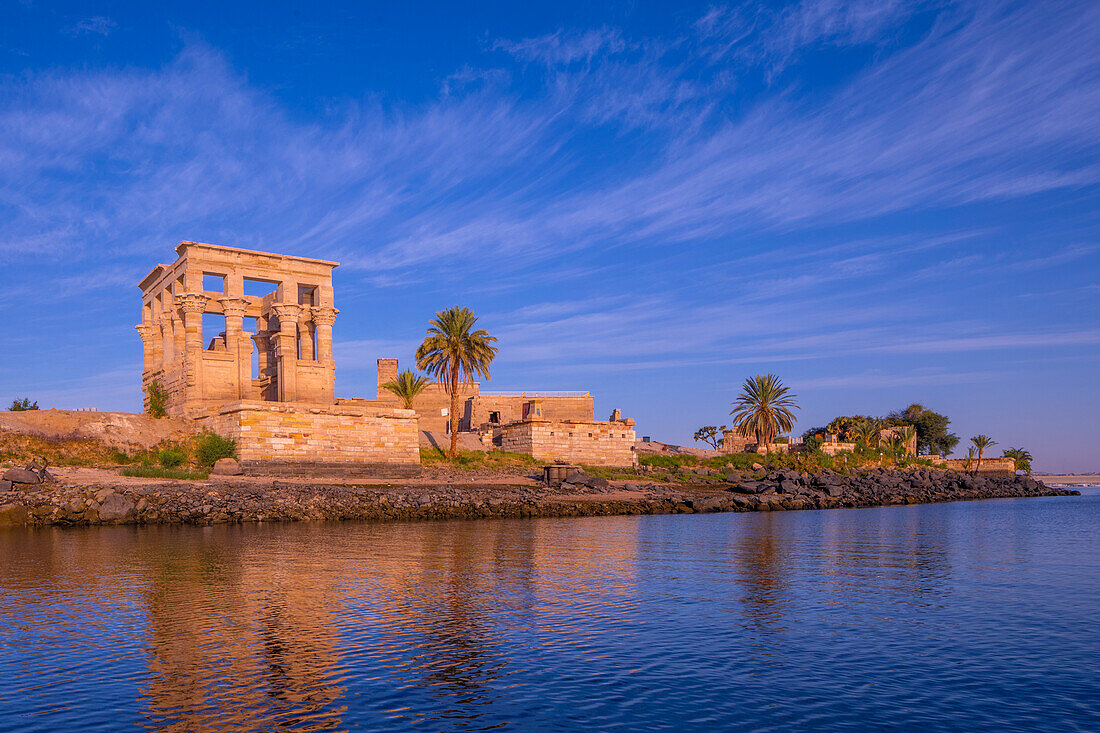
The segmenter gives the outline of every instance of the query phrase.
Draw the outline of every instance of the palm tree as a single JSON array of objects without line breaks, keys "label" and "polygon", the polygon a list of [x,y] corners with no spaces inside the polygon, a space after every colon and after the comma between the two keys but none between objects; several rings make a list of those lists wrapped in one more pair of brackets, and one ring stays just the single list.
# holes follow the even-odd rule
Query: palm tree
[{"label": "palm tree", "polygon": [[427,386],[430,382],[426,377],[416,374],[410,370],[403,370],[395,380],[386,383],[380,386],[389,391],[399,398],[403,405],[404,409],[413,409],[413,401]]},{"label": "palm tree", "polygon": [[768,450],[767,446],[773,441],[780,430],[791,431],[795,419],[792,409],[800,409],[794,401],[796,395],[789,393],[789,389],[774,374],[760,375],[746,379],[730,414],[734,419],[734,424],[741,436],[755,435],[758,449],[762,444]]},{"label": "palm tree", "polygon": [[968,471],[972,468],[975,455],[975,448],[970,447],[966,456],[964,466],[964,470]]},{"label": "palm tree", "polygon": [[455,306],[436,313],[436,318],[431,321],[425,339],[416,351],[417,366],[440,380],[451,397],[450,420],[451,436],[449,456],[453,458],[457,453],[457,434],[459,426],[459,384],[471,384],[476,375],[490,380],[489,367],[498,350],[492,345],[498,340],[483,329],[473,330],[478,319],[469,308]]},{"label": "palm tree", "polygon": [[881,421],[869,418],[860,423],[855,429],[854,434],[858,442],[863,442],[866,447],[871,448],[875,447],[879,441],[882,426]]},{"label": "palm tree", "polygon": [[980,470],[981,463],[985,449],[989,448],[997,444],[997,443],[988,436],[984,435],[979,435],[971,438],[971,441],[977,450],[977,465],[975,469],[976,472]]},{"label": "palm tree", "polygon": [[1029,475],[1031,472],[1031,462],[1033,457],[1030,452],[1023,448],[1011,447],[1003,451],[1003,457],[1014,458],[1014,470],[1023,471]]}]

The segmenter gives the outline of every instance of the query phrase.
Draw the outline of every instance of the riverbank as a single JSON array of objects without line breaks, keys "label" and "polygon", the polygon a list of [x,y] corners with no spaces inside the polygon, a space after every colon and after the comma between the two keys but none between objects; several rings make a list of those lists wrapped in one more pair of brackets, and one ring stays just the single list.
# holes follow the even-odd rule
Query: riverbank
[{"label": "riverbank", "polygon": [[64,474],[43,484],[16,484],[0,493],[0,526],[82,526],[112,524],[202,524],[320,520],[392,521],[521,517],[579,516],[797,510],[931,503],[996,498],[1078,495],[1077,491],[1051,487],[1025,476],[980,477],[940,470],[899,471],[878,469],[859,474],[775,472],[763,476],[702,477],[697,482],[677,483],[612,481],[579,473],[556,487],[533,482],[500,482],[487,477],[447,483],[416,481],[385,483],[334,483],[330,481],[264,479],[248,477],[214,477],[206,481],[174,481],[122,478],[101,470],[91,482],[89,472]]}]

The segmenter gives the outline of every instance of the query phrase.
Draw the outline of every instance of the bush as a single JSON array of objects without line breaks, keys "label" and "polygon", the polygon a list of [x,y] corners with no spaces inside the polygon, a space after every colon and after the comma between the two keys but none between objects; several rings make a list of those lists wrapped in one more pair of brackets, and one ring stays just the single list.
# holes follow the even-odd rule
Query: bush
[{"label": "bush", "polygon": [[234,441],[207,430],[202,433],[197,439],[196,450],[197,463],[202,466],[212,467],[217,460],[223,458],[236,458],[236,445]]},{"label": "bush", "polygon": [[132,477],[149,478],[164,478],[180,480],[206,480],[210,475],[205,471],[193,471],[183,468],[168,468],[149,466],[132,466],[120,469],[120,475]]},{"label": "bush", "polygon": [[804,438],[804,444],[808,453],[817,453],[824,443],[824,439],[820,435],[814,434]]},{"label": "bush", "polygon": [[146,386],[146,392],[148,400],[147,413],[152,417],[157,418],[161,418],[166,416],[167,393],[158,380],[154,379]]},{"label": "bush", "polygon": [[127,453],[116,449],[109,455],[109,461],[115,464],[129,464],[132,459]]},{"label": "bush", "polygon": [[174,468],[183,464],[186,459],[186,454],[181,450],[177,448],[163,448],[158,455],[158,460],[161,466],[165,468]]},{"label": "bush", "polygon": [[22,400],[14,399],[10,407],[10,411],[29,411],[40,410],[37,401],[32,403],[28,398],[23,398]]}]

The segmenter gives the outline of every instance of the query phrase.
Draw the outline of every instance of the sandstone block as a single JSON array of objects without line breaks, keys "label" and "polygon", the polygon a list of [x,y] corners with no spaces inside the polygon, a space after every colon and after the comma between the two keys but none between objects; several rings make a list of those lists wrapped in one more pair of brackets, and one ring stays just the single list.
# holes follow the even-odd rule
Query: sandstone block
[{"label": "sandstone block", "polygon": [[228,475],[233,476],[242,475],[243,473],[238,461],[232,458],[221,458],[216,461],[211,472],[213,475]]},{"label": "sandstone block", "polygon": [[3,479],[14,483],[33,484],[37,484],[41,482],[41,478],[37,472],[20,468],[10,468],[3,475]]}]

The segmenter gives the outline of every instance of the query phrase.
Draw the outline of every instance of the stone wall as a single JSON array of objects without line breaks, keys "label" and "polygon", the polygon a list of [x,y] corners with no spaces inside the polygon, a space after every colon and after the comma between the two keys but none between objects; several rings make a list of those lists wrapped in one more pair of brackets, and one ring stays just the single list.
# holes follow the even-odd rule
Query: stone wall
[{"label": "stone wall", "polygon": [[239,401],[224,406],[208,417],[199,420],[200,426],[237,441],[237,450],[241,465],[248,473],[293,473],[320,475],[331,473],[390,476],[419,475],[419,435],[416,416],[413,411],[385,406],[317,406],[306,404]]},{"label": "stone wall", "polygon": [[[979,471],[983,473],[1015,473],[1015,459],[1004,457],[983,457]],[[978,460],[969,461],[971,466],[967,467],[968,459],[959,458],[957,459],[939,459],[935,461],[936,465],[945,468],[958,471],[974,471]]]},{"label": "stone wall", "polygon": [[592,465],[621,466],[636,466],[638,462],[634,448],[636,437],[632,422],[572,421],[528,420],[501,426],[501,450],[529,455],[539,460],[564,462]]}]

